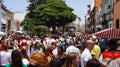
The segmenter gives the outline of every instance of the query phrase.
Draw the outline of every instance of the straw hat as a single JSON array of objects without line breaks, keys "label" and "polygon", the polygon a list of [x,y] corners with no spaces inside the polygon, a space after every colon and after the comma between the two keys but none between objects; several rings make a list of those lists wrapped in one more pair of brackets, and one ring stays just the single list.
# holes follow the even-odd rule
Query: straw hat
[{"label": "straw hat", "polygon": [[95,42],[93,43],[97,43],[98,42],[98,38],[94,35],[91,35],[93,36],[89,39]]}]

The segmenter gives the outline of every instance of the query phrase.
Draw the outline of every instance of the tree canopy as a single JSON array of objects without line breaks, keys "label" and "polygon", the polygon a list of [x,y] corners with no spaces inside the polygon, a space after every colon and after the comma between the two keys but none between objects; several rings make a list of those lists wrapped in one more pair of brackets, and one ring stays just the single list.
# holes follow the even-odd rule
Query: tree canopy
[{"label": "tree canopy", "polygon": [[[66,26],[65,25],[72,22],[76,17],[76,16],[73,12],[72,13],[73,9],[66,5],[65,1],[61,0],[30,0],[30,3],[28,7],[28,12],[22,24],[21,25],[25,26],[26,22],[26,21],[30,23],[29,25],[28,23],[26,24],[31,26],[29,27],[32,27],[33,30],[29,30],[32,31],[37,28],[38,29],[37,32],[42,24],[43,27],[43,25],[49,27],[47,28],[58,26],[58,27],[62,26]],[[29,21],[27,20],[32,19]]]}]

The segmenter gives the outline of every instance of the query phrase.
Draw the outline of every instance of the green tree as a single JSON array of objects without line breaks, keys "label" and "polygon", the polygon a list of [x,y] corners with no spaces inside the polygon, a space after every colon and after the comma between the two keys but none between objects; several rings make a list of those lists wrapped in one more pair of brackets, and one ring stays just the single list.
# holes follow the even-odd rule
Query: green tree
[{"label": "green tree", "polygon": [[55,26],[64,26],[68,23],[72,22],[76,17],[76,16],[73,12],[72,14],[73,9],[67,6],[65,2],[66,1],[60,0],[46,0],[46,2],[39,5],[39,3],[33,12],[37,13],[39,18],[44,22],[45,22],[45,23],[48,27]]},{"label": "green tree", "polygon": [[[53,27],[54,30],[56,26],[61,27],[59,26],[63,26],[63,27],[67,24],[73,21],[76,17],[76,16],[73,12],[72,14],[73,9],[67,6],[65,2],[66,1],[60,0],[30,0],[30,5],[28,7],[28,12],[26,16],[27,17],[32,18],[34,22],[32,23],[34,28],[31,29],[36,29],[37,26],[37,31],[42,29],[39,28],[43,28],[39,26],[44,25],[50,27],[48,28]],[[25,21],[22,22],[25,23]],[[26,17],[25,20],[27,19]]]}]

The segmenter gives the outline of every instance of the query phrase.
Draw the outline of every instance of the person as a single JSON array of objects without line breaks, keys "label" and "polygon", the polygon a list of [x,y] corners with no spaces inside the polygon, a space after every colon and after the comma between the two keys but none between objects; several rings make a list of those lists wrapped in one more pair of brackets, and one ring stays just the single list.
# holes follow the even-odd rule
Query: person
[{"label": "person", "polygon": [[0,39],[0,52],[2,49],[2,43]]},{"label": "person", "polygon": [[26,52],[28,52],[28,46],[29,46],[27,41],[25,37],[24,36],[20,42],[20,46],[25,49],[26,49]]},{"label": "person", "polygon": [[54,54],[51,52],[56,48],[56,44],[57,43],[53,42],[51,43],[51,47],[50,45],[46,50],[45,53],[50,64],[50,61],[54,58],[55,58]]},{"label": "person", "polygon": [[62,48],[65,53],[65,51],[66,50],[64,38],[60,38],[60,45]]},{"label": "person", "polygon": [[37,52],[31,55],[29,61],[30,59],[30,65],[29,63],[28,67],[49,67],[49,63],[47,59],[47,58],[44,53],[41,53]]},{"label": "person", "polygon": [[94,42],[94,47],[91,52],[94,57],[94,58],[98,60],[100,56],[101,52],[101,50],[99,44],[99,40],[96,36],[96,38],[92,38],[92,39]]},{"label": "person", "polygon": [[117,42],[118,47],[115,49],[120,52],[120,39],[118,39]]},{"label": "person", "polygon": [[23,64],[22,61],[21,52],[18,50],[13,50],[11,56],[11,63],[5,65],[5,67],[27,67],[27,65]]},{"label": "person", "polygon": [[2,45],[2,51],[0,51],[0,67],[5,67],[5,63],[6,64],[11,62],[11,52],[8,51],[8,45],[6,44],[7,45]]},{"label": "person", "polygon": [[21,51],[21,55],[23,64],[24,64],[28,65],[29,63],[29,58],[25,49],[23,48],[21,48],[20,51]]},{"label": "person", "polygon": [[63,67],[79,67],[80,59],[80,58],[79,54],[75,53],[71,53],[67,55],[65,59],[65,61]]},{"label": "person", "polygon": [[31,50],[31,54],[35,53],[36,52],[41,52],[39,53],[43,52],[42,48],[40,48],[40,42],[35,42],[34,46],[33,44],[33,49]]},{"label": "person", "polygon": [[94,46],[94,42],[91,40],[87,40],[86,44],[86,48],[84,50],[81,55],[81,67],[86,67],[87,61],[90,59],[92,59],[91,50],[92,50]]},{"label": "person", "polygon": [[71,53],[77,53],[80,57],[81,53],[80,55],[80,50],[76,47],[74,46],[74,42],[72,41],[69,42],[69,46],[66,50],[66,53],[70,54]]},{"label": "person", "polygon": [[89,61],[88,59],[88,63],[87,61],[86,67],[101,67],[101,66],[100,62],[96,59],[90,59]]},{"label": "person", "polygon": [[[116,39],[110,39],[108,42],[108,51],[103,52],[100,57],[99,59],[100,63],[104,64],[102,63],[106,64],[104,63],[108,64],[105,66],[112,67],[120,67],[120,65],[118,63],[118,59],[120,59],[120,52],[116,50],[118,46],[117,41]],[[120,61],[119,62],[120,64]]]},{"label": "person", "polygon": [[101,53],[104,52],[107,47],[107,45],[106,47],[107,39],[103,38],[102,39],[101,37],[100,42]]},{"label": "person", "polygon": [[55,58],[51,60],[50,63],[50,67],[62,67],[62,63],[59,58]]},{"label": "person", "polygon": [[64,64],[66,55],[67,55],[66,52],[63,51],[61,46],[58,46],[58,57],[62,62],[62,66]]}]

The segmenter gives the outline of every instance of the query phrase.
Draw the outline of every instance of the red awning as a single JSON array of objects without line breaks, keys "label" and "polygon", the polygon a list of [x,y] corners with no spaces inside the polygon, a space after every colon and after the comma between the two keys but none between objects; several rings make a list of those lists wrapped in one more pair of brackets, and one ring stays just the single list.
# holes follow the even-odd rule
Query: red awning
[{"label": "red awning", "polygon": [[88,35],[90,36],[94,35],[101,38],[111,38],[120,39],[120,30],[115,28],[108,28],[110,29],[105,29],[101,31]]}]

